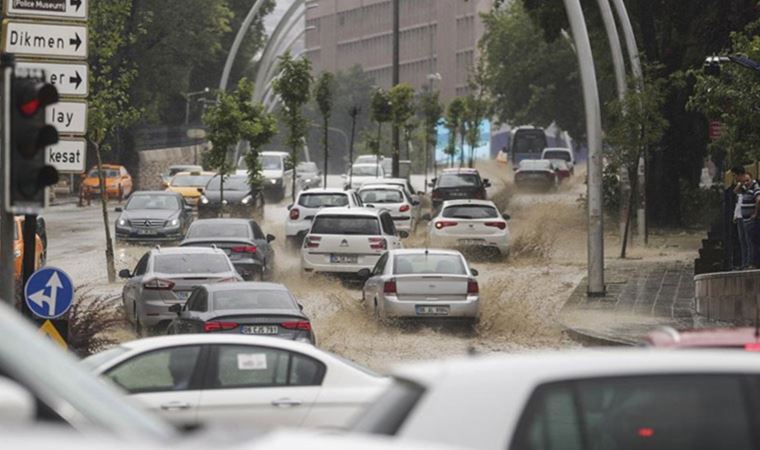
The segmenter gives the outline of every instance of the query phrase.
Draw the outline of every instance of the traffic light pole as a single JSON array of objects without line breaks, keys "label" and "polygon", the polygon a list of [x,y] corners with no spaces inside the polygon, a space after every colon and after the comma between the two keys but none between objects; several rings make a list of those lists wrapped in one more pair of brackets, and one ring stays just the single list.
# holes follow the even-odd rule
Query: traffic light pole
[{"label": "traffic light pole", "polygon": [[13,214],[7,212],[9,193],[8,194],[10,154],[10,127],[11,81],[13,76],[14,64],[12,56],[4,54],[0,56],[0,67],[2,78],[0,82],[2,89],[2,101],[0,101],[0,300],[13,306],[15,301],[14,274],[15,276],[14,237],[15,218]]}]

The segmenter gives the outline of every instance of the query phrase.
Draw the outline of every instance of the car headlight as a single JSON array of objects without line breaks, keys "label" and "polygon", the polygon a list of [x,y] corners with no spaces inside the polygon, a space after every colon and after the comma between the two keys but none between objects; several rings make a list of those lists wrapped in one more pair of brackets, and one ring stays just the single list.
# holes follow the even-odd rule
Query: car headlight
[{"label": "car headlight", "polygon": [[179,224],[179,220],[175,218],[176,219],[172,219],[169,223],[169,225],[173,227],[177,227]]},{"label": "car headlight", "polygon": [[248,205],[252,202],[253,198],[253,197],[249,195],[242,199],[241,202],[244,205]]},{"label": "car headlight", "polygon": [[304,181],[307,183],[309,183],[313,180],[309,179],[306,179]]},{"label": "car headlight", "polygon": [[270,183],[274,185],[279,183],[282,180],[278,179],[270,179]]},{"label": "car headlight", "polygon": [[127,225],[127,221],[124,219],[119,219],[117,222],[118,226],[119,226],[123,227]]},{"label": "car headlight", "polygon": [[209,199],[204,196],[201,196],[200,198],[200,202],[205,205],[209,203]]}]

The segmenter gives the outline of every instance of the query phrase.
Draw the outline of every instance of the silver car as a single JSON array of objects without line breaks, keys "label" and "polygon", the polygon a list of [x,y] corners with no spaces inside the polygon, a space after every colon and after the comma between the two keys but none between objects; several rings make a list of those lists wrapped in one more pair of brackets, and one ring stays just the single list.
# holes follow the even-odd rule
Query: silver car
[{"label": "silver car", "polygon": [[132,322],[138,335],[147,329],[166,326],[177,315],[169,310],[173,304],[184,304],[195,287],[203,284],[242,281],[242,279],[225,253],[221,249],[199,247],[163,248],[157,247],[144,254],[132,272],[127,269],[120,271],[119,276],[128,280],[123,288],[122,298],[127,318]]},{"label": "silver car", "polygon": [[450,318],[463,319],[475,322],[479,319],[479,287],[476,278],[479,272],[470,268],[466,260],[460,252],[448,250],[420,249],[390,250],[383,254],[372,271],[366,269],[358,273],[367,280],[362,290],[364,302],[374,310],[375,316],[379,319],[391,317],[427,318]]}]

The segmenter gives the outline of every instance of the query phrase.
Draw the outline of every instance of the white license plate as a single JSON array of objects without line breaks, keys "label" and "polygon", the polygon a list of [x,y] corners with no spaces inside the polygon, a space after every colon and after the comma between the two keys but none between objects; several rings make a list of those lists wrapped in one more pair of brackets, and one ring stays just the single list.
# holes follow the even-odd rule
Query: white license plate
[{"label": "white license plate", "polygon": [[157,235],[159,231],[155,230],[138,230],[138,234],[141,235]]},{"label": "white license plate", "polygon": [[460,245],[475,246],[485,245],[486,243],[487,242],[481,239],[462,239],[458,241]]},{"label": "white license plate", "polygon": [[259,335],[275,335],[279,333],[279,327],[276,325],[249,325],[241,327],[242,334]]},{"label": "white license plate", "polygon": [[449,314],[449,306],[417,306],[416,309],[417,315],[426,316],[444,316]]},{"label": "white license plate", "polygon": [[332,254],[330,257],[330,262],[336,264],[354,264],[358,263],[358,255],[338,255]]}]

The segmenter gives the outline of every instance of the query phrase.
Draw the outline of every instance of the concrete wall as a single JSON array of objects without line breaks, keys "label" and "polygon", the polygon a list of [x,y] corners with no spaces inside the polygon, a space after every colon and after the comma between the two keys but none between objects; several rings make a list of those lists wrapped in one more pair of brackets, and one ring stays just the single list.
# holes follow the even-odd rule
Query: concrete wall
[{"label": "concrete wall", "polygon": [[724,272],[699,275],[695,277],[696,305],[697,313],[709,319],[730,322],[739,325],[749,325],[754,324],[757,306],[760,301],[760,270]]},{"label": "concrete wall", "polygon": [[165,149],[141,151],[139,154],[139,167],[138,184],[137,189],[142,190],[163,190],[160,175],[168,170],[169,166],[179,164],[200,164],[201,160],[201,155],[205,148],[202,144],[195,146]]}]

